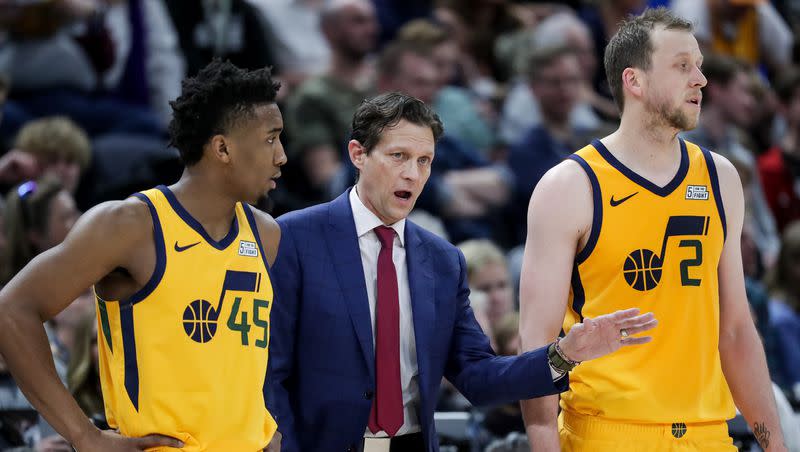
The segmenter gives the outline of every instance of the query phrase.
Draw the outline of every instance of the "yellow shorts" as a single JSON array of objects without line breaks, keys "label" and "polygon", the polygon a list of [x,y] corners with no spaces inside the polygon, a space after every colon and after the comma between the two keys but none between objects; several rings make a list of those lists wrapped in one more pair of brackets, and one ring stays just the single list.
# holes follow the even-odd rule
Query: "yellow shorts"
[{"label": "yellow shorts", "polygon": [[597,452],[601,451],[626,452],[738,452],[728,432],[727,423],[721,422],[694,424],[637,424],[621,423],[563,412],[559,417],[559,433],[562,452]]}]

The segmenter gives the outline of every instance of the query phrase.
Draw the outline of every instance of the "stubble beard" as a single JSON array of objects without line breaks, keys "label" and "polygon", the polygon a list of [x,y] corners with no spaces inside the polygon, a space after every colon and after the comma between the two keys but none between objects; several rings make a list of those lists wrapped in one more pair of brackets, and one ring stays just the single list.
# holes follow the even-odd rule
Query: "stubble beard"
[{"label": "stubble beard", "polygon": [[651,116],[649,127],[666,127],[676,129],[680,131],[686,131],[693,130],[697,125],[698,121],[697,117],[692,118],[680,109],[680,107],[671,107],[667,101],[658,101],[647,105],[647,109]]}]

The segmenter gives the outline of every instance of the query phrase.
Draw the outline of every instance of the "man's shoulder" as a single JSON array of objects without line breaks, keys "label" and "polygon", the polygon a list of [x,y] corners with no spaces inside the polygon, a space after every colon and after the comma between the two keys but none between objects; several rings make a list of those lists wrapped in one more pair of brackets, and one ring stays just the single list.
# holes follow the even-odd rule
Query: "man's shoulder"
[{"label": "man's shoulder", "polygon": [[409,220],[406,221],[407,235],[415,235],[419,241],[419,245],[428,249],[434,254],[438,256],[446,256],[457,257],[459,252],[457,247],[442,237],[424,228]]},{"label": "man's shoulder", "polygon": [[154,220],[150,205],[146,203],[143,199],[135,197],[131,197],[124,200],[114,201],[109,201],[99,204],[86,213],[89,214],[93,224],[99,227],[104,227],[125,234],[137,231],[148,232],[152,229]]},{"label": "man's shoulder", "polygon": [[331,202],[326,202],[290,212],[284,214],[275,219],[282,229],[286,227],[291,228],[296,228],[309,227],[328,219]]}]

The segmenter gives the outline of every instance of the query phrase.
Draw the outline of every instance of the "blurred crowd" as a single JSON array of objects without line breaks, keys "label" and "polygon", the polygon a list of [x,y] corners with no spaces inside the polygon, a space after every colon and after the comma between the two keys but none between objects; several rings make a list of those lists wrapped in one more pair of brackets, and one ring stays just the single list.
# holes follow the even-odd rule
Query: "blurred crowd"
[{"label": "blurred crowd", "polygon": [[[136,191],[176,181],[182,170],[177,151],[168,146],[169,102],[179,95],[182,81],[218,56],[250,70],[270,65],[282,83],[279,100],[286,127],[283,137],[289,160],[275,191],[258,206],[274,216],[333,199],[356,179],[346,151],[352,114],[362,99],[387,91],[403,91],[434,106],[446,129],[437,146],[431,177],[410,219],[459,245],[466,257],[475,314],[499,354],[516,354],[519,346],[517,293],[528,201],[540,177],[568,155],[616,128],[619,117],[602,66],[604,47],[622,19],[649,6],[666,6],[692,22],[705,56],[703,71],[708,79],[699,127],[684,137],[725,156],[737,167],[746,193],[746,216],[742,245],[748,295],[779,397],[790,407],[800,407],[800,77],[800,2],[789,0],[403,0],[0,0],[0,281],[2,285],[40,253],[60,243],[83,212],[102,201],[123,198]],[[98,376],[93,294],[87,293],[47,324],[58,373],[88,414],[102,424],[104,415]],[[0,361],[0,450],[72,451],[30,407]],[[482,443],[524,430],[517,404],[480,411]],[[444,384],[439,409],[473,411],[468,402]]]}]

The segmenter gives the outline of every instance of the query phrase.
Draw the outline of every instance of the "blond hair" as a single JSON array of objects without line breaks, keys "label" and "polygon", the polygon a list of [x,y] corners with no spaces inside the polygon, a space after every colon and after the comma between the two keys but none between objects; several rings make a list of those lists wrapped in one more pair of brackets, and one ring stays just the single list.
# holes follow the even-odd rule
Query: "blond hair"
[{"label": "blond hair", "polygon": [[506,258],[499,247],[489,240],[485,239],[476,239],[463,242],[458,246],[464,255],[466,261],[468,278],[475,274],[488,264],[493,263],[501,263],[507,266]]},{"label": "blond hair", "polygon": [[84,169],[88,167],[91,157],[91,146],[87,133],[71,120],[62,116],[55,116],[43,118],[28,122],[17,134],[14,144],[15,148],[29,153],[42,160],[54,160],[63,158],[71,162],[77,162]]}]

